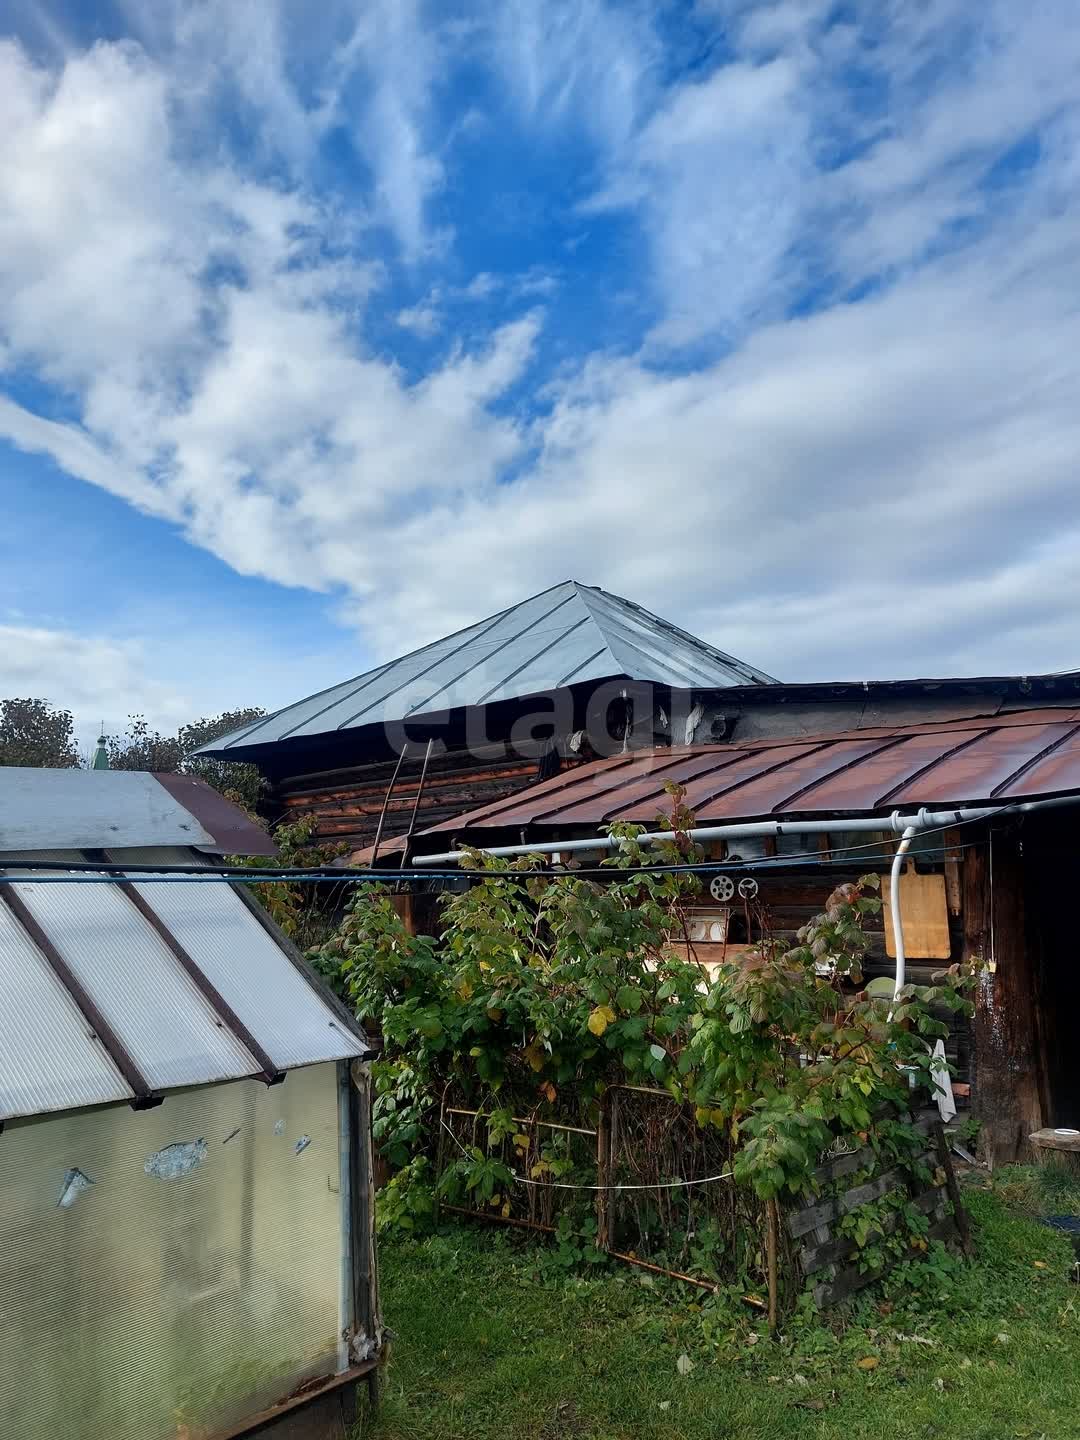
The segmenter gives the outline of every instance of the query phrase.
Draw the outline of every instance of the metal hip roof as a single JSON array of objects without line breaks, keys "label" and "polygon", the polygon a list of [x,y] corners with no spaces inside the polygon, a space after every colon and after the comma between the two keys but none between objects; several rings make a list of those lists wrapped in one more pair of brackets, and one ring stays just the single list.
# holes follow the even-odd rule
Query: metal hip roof
[{"label": "metal hip roof", "polygon": [[469,627],[262,718],[206,745],[200,753],[230,758],[285,740],[401,721],[410,717],[545,693],[579,682],[622,677],[686,689],[707,689],[775,683],[771,677],[704,642],[628,600],[575,581],[566,581]]}]

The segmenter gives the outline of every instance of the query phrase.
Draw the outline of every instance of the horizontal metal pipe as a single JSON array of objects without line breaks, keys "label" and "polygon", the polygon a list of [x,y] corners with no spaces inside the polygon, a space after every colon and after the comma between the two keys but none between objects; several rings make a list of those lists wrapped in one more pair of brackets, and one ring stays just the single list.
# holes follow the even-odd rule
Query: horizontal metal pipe
[{"label": "horizontal metal pipe", "polygon": [[[1080,803],[1080,795],[1069,795],[1021,803],[979,807],[962,807],[933,811],[922,808],[913,815],[894,811],[888,816],[838,817],[826,820],[763,820],[697,827],[684,831],[647,832],[636,837],[638,844],[654,844],[688,838],[693,841],[846,832],[878,832],[889,829],[898,836],[912,826],[917,831],[942,828],[1003,815],[1024,813],[1039,809]],[[599,835],[592,838],[477,848],[485,855],[498,858],[537,854],[547,855],[616,848],[623,842],[617,836]],[[461,849],[416,857],[412,863],[416,867],[458,863],[469,853]]]}]

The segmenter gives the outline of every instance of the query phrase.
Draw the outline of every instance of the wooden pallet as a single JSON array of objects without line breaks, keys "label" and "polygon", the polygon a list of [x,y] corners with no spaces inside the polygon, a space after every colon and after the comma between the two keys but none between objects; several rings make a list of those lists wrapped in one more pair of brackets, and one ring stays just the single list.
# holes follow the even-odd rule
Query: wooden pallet
[{"label": "wooden pallet", "polygon": [[[967,1222],[940,1118],[936,1110],[925,1112],[913,1121],[914,1129],[926,1139],[926,1147],[916,1157],[934,1171],[933,1184],[919,1189],[909,1169],[899,1164],[833,1197],[813,1201],[788,1213],[786,1223],[791,1238],[802,1242],[797,1256],[804,1276],[814,1276],[814,1300],[820,1308],[829,1307],[883,1276],[884,1270],[861,1271],[858,1266],[859,1247],[854,1238],[834,1233],[835,1222],[862,1206],[877,1200],[898,1187],[906,1186],[915,1207],[930,1219],[927,1239],[938,1239],[969,1251],[970,1245]],[[813,1176],[818,1187],[867,1168],[876,1158],[869,1147],[827,1161],[816,1169]],[[898,1227],[900,1212],[884,1220],[882,1230],[886,1235]]]}]

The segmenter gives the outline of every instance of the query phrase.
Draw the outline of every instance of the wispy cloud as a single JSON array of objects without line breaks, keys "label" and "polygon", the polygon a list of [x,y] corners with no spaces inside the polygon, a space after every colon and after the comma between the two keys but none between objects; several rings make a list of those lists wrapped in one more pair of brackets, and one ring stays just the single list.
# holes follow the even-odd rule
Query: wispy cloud
[{"label": "wispy cloud", "polygon": [[[90,44],[60,19],[53,38],[0,44],[0,436],[176,529],[238,573],[323,592],[381,654],[399,651],[572,573],[636,596],[779,675],[882,674],[920,668],[1053,668],[1075,660],[1065,615],[1077,593],[1080,322],[1068,300],[1079,284],[1080,19],[1064,0],[1019,12],[1004,0],[831,5],[803,0],[703,0],[678,21],[660,7],[589,0],[477,5],[463,25],[423,0],[319,7],[202,0],[129,10],[124,36]],[[491,234],[491,190],[526,187],[531,206]]]}]

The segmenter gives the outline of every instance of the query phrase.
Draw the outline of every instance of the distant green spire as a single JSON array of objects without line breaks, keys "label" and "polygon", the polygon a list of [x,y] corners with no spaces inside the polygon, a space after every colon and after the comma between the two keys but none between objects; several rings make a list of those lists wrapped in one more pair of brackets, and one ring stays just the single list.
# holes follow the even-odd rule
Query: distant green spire
[{"label": "distant green spire", "polygon": [[92,758],[91,765],[91,769],[96,770],[109,770],[109,761],[106,746],[106,736],[103,734],[98,737],[97,745]]}]

